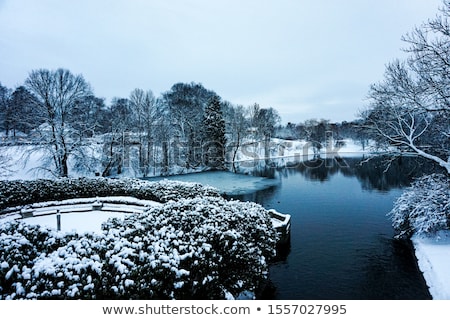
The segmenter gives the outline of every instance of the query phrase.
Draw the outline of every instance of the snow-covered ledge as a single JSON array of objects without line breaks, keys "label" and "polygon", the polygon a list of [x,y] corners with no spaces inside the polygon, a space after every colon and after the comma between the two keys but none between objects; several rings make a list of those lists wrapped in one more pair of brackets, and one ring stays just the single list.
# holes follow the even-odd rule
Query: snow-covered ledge
[{"label": "snow-covered ledge", "polygon": [[450,233],[449,229],[444,231],[438,231],[434,236],[414,235],[411,239],[415,248],[415,252],[419,267],[429,288],[429,291],[433,299],[438,300],[446,300],[450,299]]}]

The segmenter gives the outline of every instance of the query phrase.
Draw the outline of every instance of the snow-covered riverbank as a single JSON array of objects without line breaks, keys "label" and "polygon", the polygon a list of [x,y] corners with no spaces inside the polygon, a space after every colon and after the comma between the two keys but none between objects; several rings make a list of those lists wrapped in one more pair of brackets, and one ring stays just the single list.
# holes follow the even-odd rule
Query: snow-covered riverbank
[{"label": "snow-covered riverbank", "polygon": [[420,236],[416,235],[411,238],[415,249],[415,252],[420,270],[422,271],[430,293],[435,300],[445,300],[450,299],[450,231],[441,231],[433,236]]}]

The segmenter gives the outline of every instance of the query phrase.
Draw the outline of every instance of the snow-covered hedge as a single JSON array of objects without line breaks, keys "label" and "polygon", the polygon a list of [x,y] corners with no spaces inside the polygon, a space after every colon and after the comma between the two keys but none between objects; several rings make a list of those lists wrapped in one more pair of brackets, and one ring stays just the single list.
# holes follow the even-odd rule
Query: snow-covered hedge
[{"label": "snow-covered hedge", "polygon": [[95,179],[83,178],[77,179],[69,179],[47,180],[42,179],[31,181],[0,181],[0,210],[10,207],[19,206],[26,204],[56,200],[60,200],[101,196],[132,196],[140,199],[164,202],[186,198],[193,198],[199,196],[219,196],[218,191],[211,187],[203,186],[199,184],[186,182],[180,182],[165,180],[157,182],[152,182],[136,179],[115,179],[99,178]]},{"label": "snow-covered hedge", "polygon": [[394,228],[399,232],[398,237],[409,237],[415,234],[424,234],[436,232],[436,231],[450,229],[450,180],[448,176],[444,174],[432,174],[417,179],[396,201],[392,210],[389,214],[392,219]]},{"label": "snow-covered hedge", "polygon": [[267,277],[268,261],[275,256],[276,234],[267,211],[257,204],[226,200],[218,197],[200,197],[175,201],[170,201],[158,208],[153,208],[140,215],[132,215],[124,220],[112,219],[103,224],[103,234],[64,234],[16,221],[10,221],[0,225],[0,299],[222,299],[236,297],[240,293],[249,291],[254,292]]}]

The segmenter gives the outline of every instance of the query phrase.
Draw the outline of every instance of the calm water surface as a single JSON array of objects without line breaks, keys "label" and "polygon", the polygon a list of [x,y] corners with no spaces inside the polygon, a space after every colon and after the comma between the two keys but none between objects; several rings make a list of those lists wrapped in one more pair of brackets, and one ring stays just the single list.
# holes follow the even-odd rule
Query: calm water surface
[{"label": "calm water surface", "polygon": [[412,158],[394,164],[388,172],[384,173],[385,165],[381,160],[360,166],[360,159],[346,159],[344,168],[338,162],[319,165],[321,162],[290,168],[273,169],[269,175],[281,182],[273,187],[237,197],[243,200],[255,201],[267,208],[273,208],[292,215],[291,245],[284,258],[270,267],[271,280],[276,288],[267,298],[280,299],[430,299],[426,284],[417,266],[410,243],[392,239],[395,234],[390,221],[386,214],[392,209],[393,203],[414,176],[419,175],[422,169]]},{"label": "calm water surface", "polygon": [[[292,214],[291,243],[278,262],[274,263],[270,269],[270,279],[274,289],[267,292],[263,299],[431,299],[427,287],[417,264],[409,242],[394,240],[394,233],[387,213],[392,209],[394,201],[410,183],[414,177],[421,175],[428,167],[414,159],[401,159],[392,163],[389,170],[385,173],[386,165],[382,158],[376,159],[362,165],[360,157],[326,161],[320,160],[293,165],[241,164],[241,170],[260,176],[269,177],[271,182],[262,187],[244,192],[238,187],[239,181],[232,181],[240,192],[236,194],[229,190],[230,183],[227,184],[228,197],[248,201],[253,201],[259,203],[268,209],[273,208],[280,212]],[[220,181],[216,181],[216,186],[225,183],[226,178],[221,172]],[[195,174],[188,178],[195,181]],[[209,178],[214,180],[214,172]]]}]

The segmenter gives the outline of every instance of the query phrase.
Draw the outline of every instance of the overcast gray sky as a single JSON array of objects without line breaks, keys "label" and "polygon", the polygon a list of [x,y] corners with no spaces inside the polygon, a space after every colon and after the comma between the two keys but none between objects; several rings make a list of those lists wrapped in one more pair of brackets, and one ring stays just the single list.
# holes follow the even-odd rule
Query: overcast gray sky
[{"label": "overcast gray sky", "polygon": [[157,96],[177,82],[198,82],[217,93],[225,100],[246,106],[257,102],[262,107],[272,107],[278,110],[284,122],[299,122],[313,118],[323,118],[333,121],[354,120],[359,109],[363,109],[369,85],[382,79],[385,64],[404,55],[400,49],[405,46],[400,37],[426,20],[435,16],[442,2],[438,0],[231,0],[224,1],[202,0],[146,0],[66,0],[0,0],[0,82],[10,88],[21,85],[31,70],[41,68],[55,69],[61,67],[82,75],[92,85],[95,95],[106,99],[108,104],[113,97],[127,97],[134,88],[151,89]]}]

